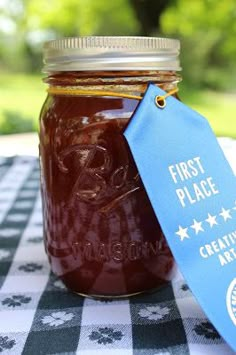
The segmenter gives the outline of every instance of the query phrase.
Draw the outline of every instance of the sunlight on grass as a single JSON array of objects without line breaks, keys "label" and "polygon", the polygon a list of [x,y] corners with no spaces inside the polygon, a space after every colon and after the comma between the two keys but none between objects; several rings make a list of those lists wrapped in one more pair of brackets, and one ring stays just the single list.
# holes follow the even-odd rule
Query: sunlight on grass
[{"label": "sunlight on grass", "polygon": [[15,75],[11,74],[11,75],[4,74],[6,75],[1,75],[1,79],[0,94],[1,99],[0,104],[0,134],[1,132],[1,123],[5,120],[6,122],[9,116],[9,120],[15,115],[19,122],[19,127],[22,120],[26,120],[30,121],[32,126],[34,130],[37,130],[39,113],[43,102],[46,96],[45,85],[43,84],[40,76],[18,75],[20,74]]},{"label": "sunlight on grass", "polygon": [[181,98],[184,103],[188,105],[192,108],[197,111],[206,118],[207,118],[216,135],[219,136],[226,136],[236,138],[236,93],[232,94],[215,92],[207,90],[201,91],[191,90],[183,87],[181,93]]},{"label": "sunlight on grass", "polygon": [[[26,131],[37,130],[39,113],[43,102],[46,96],[46,87],[42,82],[42,77],[38,76],[33,76],[21,74],[1,74],[0,99],[0,133],[7,133],[13,128],[20,131]],[[182,101],[206,117],[209,121],[213,129],[218,136],[228,136],[236,138],[236,94],[219,93],[210,91],[199,91],[193,90],[181,85],[180,90],[180,96]],[[10,126],[6,130],[6,125]]]}]

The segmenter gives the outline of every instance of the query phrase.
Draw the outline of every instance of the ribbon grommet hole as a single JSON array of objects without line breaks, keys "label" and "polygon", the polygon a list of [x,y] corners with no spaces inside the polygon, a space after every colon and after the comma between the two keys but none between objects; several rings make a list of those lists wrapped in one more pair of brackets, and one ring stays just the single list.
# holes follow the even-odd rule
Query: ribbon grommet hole
[{"label": "ribbon grommet hole", "polygon": [[163,109],[166,105],[166,101],[164,97],[162,96],[156,96],[155,98],[155,102],[157,106],[158,107]]}]

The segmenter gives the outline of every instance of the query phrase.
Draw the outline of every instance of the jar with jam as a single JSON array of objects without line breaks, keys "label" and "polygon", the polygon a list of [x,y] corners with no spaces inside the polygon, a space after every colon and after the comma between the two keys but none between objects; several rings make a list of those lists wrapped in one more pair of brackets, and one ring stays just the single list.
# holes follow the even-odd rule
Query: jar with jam
[{"label": "jar with jam", "polygon": [[40,115],[40,155],[45,247],[53,272],[58,275],[67,287],[78,294],[97,297],[116,297],[127,296],[155,289],[172,279],[175,268],[174,260],[148,198],[123,133],[149,83],[154,83],[167,91],[175,89],[180,80],[178,55],[180,46],[178,40],[163,38],[135,37],[75,37],[46,42],[44,49],[44,72],[49,75],[44,80],[48,85],[48,94]]}]

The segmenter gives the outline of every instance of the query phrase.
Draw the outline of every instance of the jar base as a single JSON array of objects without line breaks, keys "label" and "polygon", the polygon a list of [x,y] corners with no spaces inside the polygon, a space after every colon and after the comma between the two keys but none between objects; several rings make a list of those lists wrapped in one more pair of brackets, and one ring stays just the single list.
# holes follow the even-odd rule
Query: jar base
[{"label": "jar base", "polygon": [[157,292],[161,289],[168,286],[170,283],[170,281],[167,282],[162,284],[155,288],[150,289],[132,293],[128,294],[120,295],[103,295],[89,294],[72,291],[74,293],[81,297],[98,300],[105,300],[118,299],[116,300],[122,299],[126,299],[132,297],[138,296],[144,294],[151,294]]},{"label": "jar base", "polygon": [[132,297],[144,293],[149,292],[147,291],[142,291],[138,292],[129,294],[119,295],[102,295],[90,294],[86,294],[77,292],[73,292],[76,294],[85,298],[98,299],[120,299]]}]

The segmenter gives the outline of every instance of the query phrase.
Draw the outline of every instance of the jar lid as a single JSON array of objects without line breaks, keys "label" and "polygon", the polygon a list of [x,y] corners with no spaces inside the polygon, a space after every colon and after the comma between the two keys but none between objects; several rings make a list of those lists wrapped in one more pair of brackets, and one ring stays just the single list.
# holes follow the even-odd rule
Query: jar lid
[{"label": "jar lid", "polygon": [[148,37],[130,37],[94,36],[92,37],[78,37],[64,38],[47,42],[44,44],[44,65],[43,72],[68,71],[85,71],[110,70],[114,71],[127,70],[169,70],[176,71],[181,70],[179,63],[180,41],[175,39],[168,38]]}]

